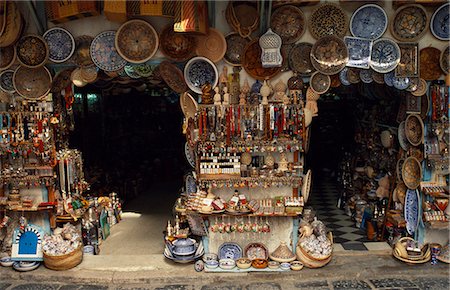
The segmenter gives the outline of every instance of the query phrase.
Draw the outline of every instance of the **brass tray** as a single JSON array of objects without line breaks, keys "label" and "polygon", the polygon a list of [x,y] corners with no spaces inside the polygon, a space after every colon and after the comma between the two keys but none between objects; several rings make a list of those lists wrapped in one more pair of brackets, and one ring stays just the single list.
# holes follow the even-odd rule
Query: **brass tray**
[{"label": "brass tray", "polygon": [[47,95],[50,90],[52,82],[52,78],[50,73],[48,69],[44,66],[36,68],[28,68],[23,66],[19,66],[15,71],[13,77],[13,83],[17,93],[26,99],[31,100],[38,100]]}]

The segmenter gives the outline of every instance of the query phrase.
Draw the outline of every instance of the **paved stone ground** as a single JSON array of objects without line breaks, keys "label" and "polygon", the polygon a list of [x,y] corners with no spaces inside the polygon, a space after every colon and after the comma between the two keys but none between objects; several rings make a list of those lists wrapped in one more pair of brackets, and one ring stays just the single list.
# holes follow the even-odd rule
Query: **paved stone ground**
[{"label": "paved stone ground", "polygon": [[271,282],[270,276],[265,277],[261,275],[257,282],[249,281],[244,281],[234,280],[230,282],[222,282],[212,285],[202,285],[201,279],[197,285],[177,284],[159,285],[139,284],[117,285],[74,284],[54,283],[43,281],[40,283],[25,283],[22,281],[13,280],[0,282],[0,290],[100,290],[108,290],[112,289],[121,290],[142,290],[146,289],[165,290],[283,290],[294,289],[317,290],[368,290],[372,289],[383,290],[441,290],[450,289],[449,277],[417,277],[409,279],[407,278],[388,278],[366,279],[332,280],[320,279],[311,281],[297,282],[292,279],[286,279],[282,281]]}]

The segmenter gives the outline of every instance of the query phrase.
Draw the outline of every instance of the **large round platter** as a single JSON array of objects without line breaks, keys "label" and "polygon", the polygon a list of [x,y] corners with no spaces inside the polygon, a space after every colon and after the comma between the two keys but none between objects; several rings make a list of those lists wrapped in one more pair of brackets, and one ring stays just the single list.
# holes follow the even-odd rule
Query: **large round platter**
[{"label": "large round platter", "polygon": [[28,68],[23,66],[19,66],[15,71],[13,77],[13,82],[16,92],[23,97],[30,100],[37,100],[47,95],[50,90],[52,82],[52,78],[50,73],[46,67],[42,66],[38,68]]},{"label": "large round platter", "polygon": [[421,118],[420,119],[420,115],[416,114],[411,114],[406,118],[405,125],[405,133],[408,140],[411,144],[415,146],[419,146],[423,141],[424,135],[424,125]]},{"label": "large round platter", "polygon": [[328,35],[334,35],[341,38],[345,35],[347,31],[348,21],[347,14],[339,6],[332,4],[327,3],[320,6],[310,15],[308,22],[309,30],[314,38],[318,39]]},{"label": "large round platter", "polygon": [[84,80],[81,74],[81,68],[77,68],[73,70],[70,77],[73,84],[77,87],[83,87],[87,85],[88,83],[88,82]]},{"label": "large round platter", "polygon": [[401,90],[405,90],[409,87],[410,83],[410,79],[407,77],[396,77],[394,76],[392,80],[393,85],[396,89]]},{"label": "large round platter", "polygon": [[185,61],[189,59],[194,55],[194,51],[196,46],[196,42],[195,38],[191,35],[182,33],[178,33],[173,31],[173,25],[168,25],[162,30],[160,37],[160,48],[162,53],[168,58],[172,60],[180,62]]},{"label": "large round platter", "polygon": [[48,46],[45,40],[41,36],[35,35],[29,35],[21,37],[16,45],[17,55],[17,59],[21,65],[31,68],[36,68],[42,66],[47,62],[49,54]]},{"label": "large round platter", "polygon": [[120,56],[117,51],[115,47],[115,39],[116,31],[104,31],[97,35],[92,42],[90,46],[90,53],[92,60],[96,66],[105,71],[116,71],[122,69],[126,65],[127,61]]},{"label": "large round platter", "polygon": [[424,8],[419,5],[411,4],[402,6],[396,10],[394,17],[390,24],[391,34],[397,39],[401,41],[408,42],[416,41],[422,37],[427,31],[428,21],[426,12]]},{"label": "large round platter", "polygon": [[312,65],[310,56],[313,45],[310,43],[302,42],[297,44],[290,50],[289,57],[289,66],[291,70],[295,72],[301,76],[310,76],[315,70],[314,66]]},{"label": "large round platter", "polygon": [[363,83],[371,83],[373,82],[372,71],[372,70],[371,70],[364,69],[360,70],[360,78]]},{"label": "large round platter", "polygon": [[446,3],[438,8],[434,13],[431,19],[430,25],[431,31],[434,36],[440,40],[450,40],[450,3]]},{"label": "large round platter", "polygon": [[196,49],[195,51],[198,56],[202,56],[207,58],[216,63],[220,61],[224,56],[227,50],[227,44],[225,38],[221,32],[217,29],[209,28],[207,35],[198,35],[196,38]]},{"label": "large round platter", "polygon": [[423,96],[427,91],[427,83],[424,79],[420,78],[417,87],[417,89],[411,93],[415,96]]},{"label": "large round platter", "polygon": [[224,56],[224,61],[233,66],[240,66],[242,62],[242,56],[244,52],[246,45],[251,41],[247,38],[245,38],[241,37],[238,33],[230,33],[225,37],[227,50]]},{"label": "large round platter", "polygon": [[195,168],[196,164],[195,157],[195,153],[193,149],[192,151],[188,143],[186,141],[185,146],[185,155],[187,160],[189,164],[192,168]]},{"label": "large round platter", "polygon": [[391,71],[391,72],[384,74],[384,81],[387,86],[392,87],[393,85],[393,79],[395,76],[395,75],[394,71]]},{"label": "large round platter", "polygon": [[180,105],[183,113],[187,119],[192,118],[194,118],[196,113],[198,109],[198,104],[195,100],[188,92],[184,92],[180,97]]},{"label": "large round platter", "polygon": [[441,52],[439,49],[432,47],[427,47],[420,50],[420,77],[427,81],[438,80],[442,73],[440,66],[440,60]]},{"label": "large round platter", "polygon": [[75,68],[68,68],[57,73],[52,82],[51,92],[60,92],[68,86],[71,82],[71,75],[74,69]]},{"label": "large round platter", "polygon": [[0,48],[0,70],[4,70],[9,68],[15,61],[16,59],[16,47],[13,45],[9,46]]},{"label": "large round platter", "polygon": [[272,14],[270,26],[274,32],[280,36],[282,40],[283,44],[292,44],[297,42],[302,36],[306,29],[306,21],[305,17],[303,13],[298,7],[291,5],[286,5],[276,9]]},{"label": "large round platter", "polygon": [[440,58],[440,66],[442,70],[445,74],[450,74],[450,68],[449,70],[450,60],[450,46],[447,46],[442,52]]},{"label": "large round platter", "polygon": [[[20,36],[24,28],[24,21],[21,14],[15,1],[2,1],[0,5],[2,9],[0,24],[0,31],[3,33],[0,33],[0,47],[6,47],[14,44]],[[6,12],[2,11],[6,9]]]},{"label": "large round platter", "polygon": [[219,259],[231,259],[235,260],[241,258],[243,253],[241,247],[236,243],[228,242],[224,242],[219,248],[218,253]]},{"label": "large round platter", "polygon": [[259,40],[257,39],[249,43],[244,50],[244,53],[242,59],[242,64],[246,72],[252,77],[259,80],[269,79],[275,76],[281,71],[281,67],[263,68],[261,61],[261,54],[262,52],[259,44]]},{"label": "large round platter", "polygon": [[88,83],[92,83],[95,82],[98,76],[98,69],[96,66],[92,65],[93,66],[85,67],[81,67],[80,70],[81,76],[84,81]]},{"label": "large round platter", "polygon": [[344,69],[339,72],[339,77],[340,81],[343,85],[347,86],[351,84],[348,79],[347,72],[348,72],[348,68],[346,66]]},{"label": "large round platter", "polygon": [[346,46],[343,40],[333,35],[328,35],[330,36],[325,36],[316,41],[312,48],[310,56],[311,58],[311,62],[316,69],[320,72],[327,75],[331,75],[339,73],[346,65],[348,61],[348,51]]},{"label": "large round platter", "polygon": [[7,70],[0,72],[0,90],[1,90],[8,93],[14,93],[15,91],[13,80],[14,71],[12,70]]},{"label": "large round platter", "polygon": [[149,60],[157,52],[159,41],[158,35],[152,25],[143,20],[138,19],[134,19],[126,22],[120,26],[115,35],[115,48],[117,49],[117,53],[124,59],[131,63],[143,63]]},{"label": "large round platter", "polygon": [[178,93],[182,93],[188,90],[188,88],[184,79],[183,73],[181,71],[177,66],[173,64],[168,61],[163,61],[160,65],[160,72],[162,77],[168,86],[174,91]]},{"label": "large round platter", "polygon": [[316,72],[312,74],[310,81],[310,86],[312,90],[318,94],[323,94],[330,88],[331,84],[331,79],[329,75],[326,75],[319,72]]},{"label": "large round platter", "polygon": [[202,86],[208,82],[213,88],[217,85],[218,81],[218,72],[216,67],[213,62],[208,59],[204,57],[195,57],[189,60],[184,69],[184,77],[187,84],[189,88],[193,91],[198,94],[202,94]]},{"label": "large round platter", "polygon": [[379,38],[383,35],[387,28],[388,22],[387,15],[383,8],[377,5],[373,4],[366,4],[357,9],[353,14],[350,21],[350,31],[353,36],[368,39],[374,40]]},{"label": "large round platter", "polygon": [[395,69],[400,61],[401,53],[399,46],[392,39],[382,38],[377,40],[373,43],[370,63],[370,67],[375,71],[381,73],[387,73]]},{"label": "large round platter", "polygon": [[256,243],[251,243],[246,246],[244,250],[244,255],[245,257],[251,259],[249,260],[259,259],[263,259],[267,260],[269,257],[269,252],[265,245],[261,243],[255,242]]},{"label": "large round platter", "polygon": [[405,161],[402,166],[402,177],[405,184],[409,189],[416,189],[420,184],[421,179],[422,175],[422,170],[420,162],[414,157],[408,157]]},{"label": "large round platter", "polygon": [[408,151],[411,145],[408,140],[406,136],[405,125],[405,121],[403,121],[399,124],[398,131],[398,138],[399,144],[402,149],[406,151]]},{"label": "large round platter", "polygon": [[302,193],[301,191],[304,201],[305,205],[306,204],[309,198],[310,193],[311,189],[312,177],[312,171],[309,169],[306,174],[303,180],[302,189]]},{"label": "large round platter", "polygon": [[44,33],[43,37],[47,43],[49,48],[49,60],[56,63],[61,63],[67,61],[73,54],[75,50],[75,41],[72,35],[66,30],[59,27],[55,27],[48,30]]},{"label": "large round platter", "polygon": [[406,222],[406,228],[409,234],[412,235],[414,234],[418,226],[419,220],[419,210],[420,196],[418,190],[408,189],[406,193],[404,208],[404,214]]},{"label": "large round platter", "polygon": [[90,55],[90,47],[93,40],[93,37],[87,35],[83,35],[75,38],[76,49],[73,55],[73,58],[76,64],[80,66],[89,66],[93,64],[93,62]]}]

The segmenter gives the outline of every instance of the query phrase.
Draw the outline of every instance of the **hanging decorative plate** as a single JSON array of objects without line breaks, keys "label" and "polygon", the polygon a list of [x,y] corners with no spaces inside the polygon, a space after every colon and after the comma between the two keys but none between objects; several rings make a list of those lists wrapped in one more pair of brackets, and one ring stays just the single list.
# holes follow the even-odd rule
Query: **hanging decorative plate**
[{"label": "hanging decorative plate", "polygon": [[442,71],[440,67],[440,58],[441,52],[439,49],[432,47],[428,47],[420,50],[420,75],[423,79],[428,81],[437,80],[442,75]]},{"label": "hanging decorative plate", "polygon": [[402,170],[403,164],[405,160],[404,158],[400,158],[397,160],[396,169],[397,180],[403,182],[402,174]]},{"label": "hanging decorative plate", "polygon": [[401,57],[398,65],[395,70],[395,76],[404,77],[417,77],[419,74],[419,54],[418,43],[399,43],[398,45],[400,49],[401,53]]},{"label": "hanging decorative plate", "polygon": [[313,11],[308,20],[309,29],[313,37],[317,39],[330,35],[334,35],[341,38],[346,34],[348,26],[348,21],[347,14],[339,6],[332,4],[326,3],[328,4],[323,4]]},{"label": "hanging decorative plate", "polygon": [[269,257],[269,252],[265,245],[261,243],[256,242],[254,243],[249,243],[245,248],[244,252],[244,256],[251,260],[258,259],[263,259],[267,260]]},{"label": "hanging decorative plate", "polygon": [[224,242],[219,248],[218,252],[219,260],[222,259],[231,259],[235,260],[241,258],[242,256],[242,248],[236,243],[228,242]]},{"label": "hanging decorative plate", "polygon": [[258,27],[260,14],[259,9],[260,2],[256,1],[229,1],[225,12],[225,16],[227,21],[230,26],[234,31],[239,33],[243,38],[249,38],[253,31],[255,31]]},{"label": "hanging decorative plate", "polygon": [[289,58],[290,52],[294,46],[296,44],[283,44],[281,47],[281,52],[282,56],[286,56],[282,58],[281,72],[285,72],[290,71],[289,62]]},{"label": "hanging decorative plate", "polygon": [[421,179],[422,175],[422,170],[420,162],[414,157],[408,157],[403,164],[402,169],[402,177],[405,184],[409,189],[416,189],[420,184]]},{"label": "hanging decorative plate", "polygon": [[204,57],[195,57],[189,60],[184,69],[184,78],[189,88],[193,91],[198,94],[202,93],[201,89],[204,84],[209,83],[213,87],[217,86],[218,80],[218,72],[216,67],[213,62],[208,59]]},{"label": "hanging decorative plate", "polygon": [[449,70],[450,60],[450,46],[447,46],[446,49],[443,50],[440,57],[440,66],[442,70],[445,74],[450,74],[450,68]]},{"label": "hanging decorative plate", "polygon": [[149,61],[147,61],[147,62],[139,64],[137,64],[134,66],[134,70],[139,76],[144,77],[150,77],[153,73],[158,65]]},{"label": "hanging decorative plate", "polygon": [[120,56],[117,52],[115,45],[115,39],[116,31],[104,31],[97,35],[92,42],[90,48],[90,53],[92,60],[96,66],[105,71],[116,71],[122,68],[126,65],[127,61]]},{"label": "hanging decorative plate", "polygon": [[302,36],[306,29],[306,20],[304,15],[300,8],[292,5],[286,5],[276,9],[272,14],[270,26],[275,33],[279,35],[282,39],[283,44],[292,44],[297,42]]},{"label": "hanging decorative plate", "polygon": [[419,207],[420,197],[419,192],[418,190],[408,189],[406,193],[404,209],[404,214],[406,222],[406,228],[408,232],[410,235],[414,235],[414,234],[417,229],[419,221]]},{"label": "hanging decorative plate", "polygon": [[406,151],[411,147],[411,145],[408,140],[406,136],[405,125],[405,121],[403,121],[399,124],[398,131],[398,138],[399,144],[402,149]]},{"label": "hanging decorative plate", "polygon": [[431,19],[430,26],[432,34],[438,39],[441,40],[450,40],[450,3],[446,3],[438,8],[433,14],[433,15]]},{"label": "hanging decorative plate", "polygon": [[52,78],[50,73],[46,67],[44,66],[37,68],[31,69],[23,66],[19,66],[15,71],[13,77],[13,82],[16,92],[23,97],[30,100],[37,100],[47,95],[50,90],[52,82]]},{"label": "hanging decorative plate", "polygon": [[230,33],[225,37],[227,50],[224,56],[224,60],[229,64],[235,66],[239,66],[241,65],[242,57],[244,50],[246,46],[250,41],[248,38],[244,38],[242,37],[237,33]]},{"label": "hanging decorative plate", "polygon": [[21,65],[31,68],[35,68],[43,65],[47,62],[49,54],[48,46],[46,41],[40,36],[36,35],[28,35],[23,37],[16,43],[17,55],[17,59]]},{"label": "hanging decorative plate", "polygon": [[340,80],[339,79],[339,75],[337,74],[330,76],[331,80],[331,86],[332,88],[336,88],[340,86],[341,84]]},{"label": "hanging decorative plate", "polygon": [[370,67],[375,71],[381,73],[387,73],[395,69],[398,64],[400,60],[401,54],[399,46],[392,39],[382,38],[377,40],[373,43],[370,62]]},{"label": "hanging decorative plate", "polygon": [[168,86],[174,91],[181,94],[181,93],[185,92],[189,89],[188,88],[184,79],[183,73],[181,71],[177,66],[173,64],[168,61],[163,61],[160,65],[160,72],[162,77]]},{"label": "hanging decorative plate", "polygon": [[173,25],[167,25],[161,33],[160,40],[160,48],[162,53],[168,58],[175,61],[180,62],[185,61],[189,59],[194,55],[194,51],[196,46],[196,41],[194,36],[187,34],[174,32]]},{"label": "hanging decorative plate", "polygon": [[5,70],[0,73],[0,89],[5,92],[10,93],[14,93],[15,91],[13,80],[14,71],[12,70]]},{"label": "hanging decorative plate", "polygon": [[395,75],[394,71],[391,71],[391,72],[384,74],[384,81],[386,85],[392,87],[393,85],[393,79],[395,76]]},{"label": "hanging decorative plate", "polygon": [[312,171],[309,169],[304,177],[302,187],[302,192],[301,192],[304,199],[304,203],[306,204],[309,198],[310,193],[311,189],[312,177]]},{"label": "hanging decorative plate", "polygon": [[323,94],[330,88],[331,84],[331,79],[329,75],[326,75],[319,72],[314,72],[311,77],[310,82],[311,89],[315,92],[319,94]]},{"label": "hanging decorative plate", "polygon": [[56,63],[66,62],[73,54],[75,50],[75,41],[72,35],[66,30],[59,27],[55,27],[48,30],[44,33],[43,37],[47,43],[49,48],[49,60]]},{"label": "hanging decorative plate", "polygon": [[81,67],[80,71],[82,79],[86,82],[88,83],[92,83],[96,81],[98,74],[98,69],[96,66],[92,65],[93,66],[85,67]]},{"label": "hanging decorative plate", "polygon": [[374,81],[378,84],[384,84],[384,74],[376,72],[372,70],[371,69],[372,73],[372,77]]},{"label": "hanging decorative plate", "polygon": [[339,73],[346,65],[348,61],[348,53],[347,48],[343,40],[335,36],[331,35],[329,36],[325,36],[321,38],[314,44],[310,54],[311,62],[316,69],[323,74],[330,75]]},{"label": "hanging decorative plate", "polygon": [[5,47],[0,47],[0,70],[3,70],[7,69],[15,62],[16,58],[16,47],[13,45]]},{"label": "hanging decorative plate", "polygon": [[186,177],[185,182],[186,182],[185,187],[187,194],[189,195],[197,192],[197,188],[196,181],[192,174],[188,174]]},{"label": "hanging decorative plate", "polygon": [[366,39],[373,40],[380,38],[383,35],[387,28],[388,23],[388,19],[385,11],[380,6],[373,4],[366,4],[357,9],[353,14],[350,21],[350,31],[353,36]]},{"label": "hanging decorative plate", "polygon": [[137,19],[133,19],[122,24],[115,34],[115,48],[117,49],[117,53],[124,59],[131,63],[143,63],[151,59],[158,49],[159,39],[158,35],[152,25],[143,20]]},{"label": "hanging decorative plate", "polygon": [[406,118],[405,125],[405,133],[408,140],[413,146],[418,146],[423,142],[424,134],[424,125],[422,121],[422,120],[418,114],[411,114]]},{"label": "hanging decorative plate", "polygon": [[342,84],[346,86],[350,85],[351,83],[349,81],[347,75],[348,69],[347,67],[345,68],[339,72],[339,78]]},{"label": "hanging decorative plate", "polygon": [[315,70],[314,66],[312,65],[310,56],[313,45],[310,43],[302,42],[296,44],[290,51],[288,59],[290,69],[295,72],[301,76],[310,76]]},{"label": "hanging decorative plate", "polygon": [[257,39],[252,41],[248,44],[244,50],[244,53],[242,59],[242,64],[246,72],[252,77],[258,80],[262,80],[269,79],[280,73],[281,67],[262,68],[261,57],[262,52],[259,43],[259,39]]},{"label": "hanging decorative plate", "polygon": [[410,79],[407,77],[393,77],[392,82],[394,87],[399,90],[403,90],[407,89],[410,83]]},{"label": "hanging decorative plate", "polygon": [[189,164],[192,168],[195,168],[196,164],[195,152],[190,148],[188,143],[186,141],[185,146],[185,155],[187,160]]},{"label": "hanging decorative plate", "polygon": [[420,5],[411,4],[402,6],[396,10],[394,17],[390,24],[391,32],[396,39],[401,41],[410,42],[418,40],[425,34],[427,30],[428,22],[427,15],[425,9]]},{"label": "hanging decorative plate", "polygon": [[90,47],[93,40],[93,37],[86,35],[75,37],[76,49],[73,55],[74,60],[77,65],[82,66],[89,66],[93,64],[93,62],[90,53]]},{"label": "hanging decorative plate", "polygon": [[128,76],[133,79],[138,79],[142,77],[134,70],[135,67],[136,66],[131,63],[127,63],[129,64],[125,65],[124,70],[127,76]]},{"label": "hanging decorative plate", "polygon": [[371,83],[373,82],[372,71],[368,69],[364,69],[360,70],[360,78],[363,83]]},{"label": "hanging decorative plate", "polygon": [[198,109],[198,104],[195,100],[188,92],[185,92],[181,94],[180,99],[180,104],[182,111],[186,118],[187,119],[193,119]]},{"label": "hanging decorative plate", "polygon": [[352,84],[356,84],[360,82],[360,74],[359,76],[360,69],[354,68],[348,68],[347,75],[348,81]]},{"label": "hanging decorative plate", "polygon": [[409,77],[409,84],[407,89],[405,89],[409,92],[415,92],[417,89],[419,85],[420,81],[421,80],[417,77]]},{"label": "hanging decorative plate", "polygon": [[17,4],[13,1],[2,1],[0,5],[2,13],[1,12],[0,29],[0,47],[6,47],[14,44],[20,36],[23,30],[24,26],[24,21]]},{"label": "hanging decorative plate", "polygon": [[60,92],[66,88],[71,82],[71,74],[74,69],[75,68],[68,68],[57,73],[52,82],[51,92]]},{"label": "hanging decorative plate", "polygon": [[227,50],[227,44],[225,38],[221,32],[216,29],[209,28],[207,35],[200,35],[196,36],[196,47],[195,51],[198,56],[202,56],[207,58],[216,63],[220,61],[224,56]]},{"label": "hanging decorative plate", "polygon": [[76,69],[72,71],[71,76],[71,80],[74,85],[78,87],[83,87],[87,85],[88,83],[82,78],[81,73],[81,68],[76,68]]},{"label": "hanging decorative plate", "polygon": [[347,66],[365,69],[369,68],[370,59],[372,47],[372,40],[355,37],[347,37],[347,36],[343,38],[346,46],[347,46],[349,58]]}]

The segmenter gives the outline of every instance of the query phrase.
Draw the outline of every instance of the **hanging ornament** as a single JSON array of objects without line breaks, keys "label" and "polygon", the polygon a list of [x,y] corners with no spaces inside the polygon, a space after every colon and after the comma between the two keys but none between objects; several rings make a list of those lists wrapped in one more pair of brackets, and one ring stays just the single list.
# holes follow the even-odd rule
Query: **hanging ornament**
[{"label": "hanging ornament", "polygon": [[263,68],[278,67],[282,67],[283,58],[281,54],[281,50],[282,42],[281,37],[275,33],[269,28],[265,34],[261,36],[259,40],[259,44],[262,50],[261,58],[262,66]]},{"label": "hanging ornament", "polygon": [[24,231],[24,230],[28,223],[27,219],[22,215],[19,219],[19,225],[20,231]]}]

